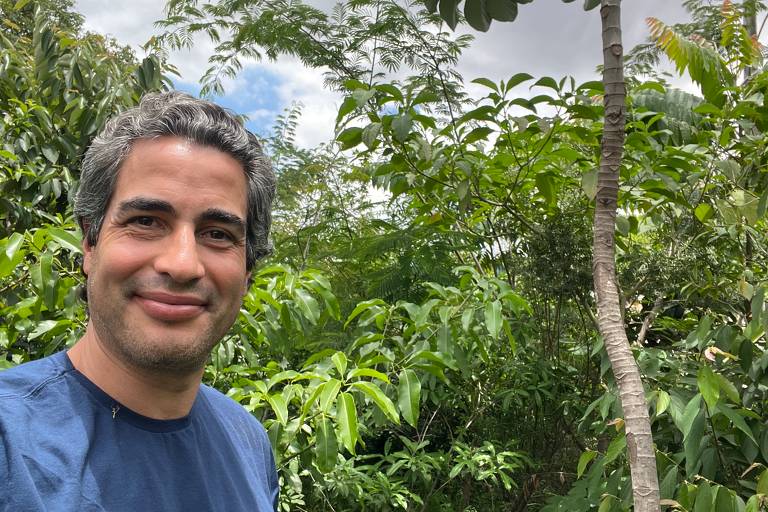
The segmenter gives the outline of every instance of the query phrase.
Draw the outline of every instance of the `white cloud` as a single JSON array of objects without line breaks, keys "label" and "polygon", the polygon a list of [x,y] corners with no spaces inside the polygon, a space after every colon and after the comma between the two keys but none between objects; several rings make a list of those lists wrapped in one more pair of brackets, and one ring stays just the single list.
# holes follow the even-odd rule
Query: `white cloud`
[{"label": "white cloud", "polygon": [[[540,0],[520,6],[518,18],[514,23],[494,23],[488,33],[471,32],[476,39],[460,60],[458,70],[467,82],[481,76],[498,81],[519,72],[528,72],[536,77],[573,75],[578,82],[596,79],[595,67],[602,62],[599,10],[583,12],[578,1],[567,5],[557,0]],[[226,97],[239,105],[245,104],[241,111],[250,113],[251,119],[269,119],[295,102],[304,104],[297,134],[297,142],[304,147],[310,147],[332,139],[336,114],[342,98],[339,94],[323,88],[323,70],[306,69],[296,58],[281,56],[278,62],[244,62],[244,71],[237,78],[224,80]],[[154,22],[163,17],[163,3],[156,0],[77,0],[75,9],[84,14],[86,29],[112,35],[122,44],[130,44],[142,55],[138,47],[156,33]],[[645,18],[653,15],[668,23],[683,21],[687,16],[679,3],[662,0],[628,0],[622,3],[622,23],[625,51],[644,40],[648,33]],[[203,36],[196,38],[192,50],[171,53],[171,62],[180,69],[182,82],[196,83],[208,67],[208,57],[214,53],[214,44]],[[330,9],[330,0],[312,0],[313,5],[325,9]],[[468,85],[472,94],[483,90],[473,85]],[[690,91],[691,85],[682,79],[679,84]],[[458,31],[466,33],[470,30],[463,25]],[[264,104],[265,98],[275,104]]]}]

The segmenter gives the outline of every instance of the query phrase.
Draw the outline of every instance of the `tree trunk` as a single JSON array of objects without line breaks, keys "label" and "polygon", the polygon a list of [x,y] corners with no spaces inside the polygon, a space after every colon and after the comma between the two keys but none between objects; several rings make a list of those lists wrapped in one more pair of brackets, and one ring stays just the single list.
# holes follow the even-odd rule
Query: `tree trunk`
[{"label": "tree trunk", "polygon": [[626,93],[623,72],[623,52],[620,21],[620,0],[601,0],[601,8],[604,69],[603,73],[605,117],[595,210],[593,234],[593,271],[598,313],[598,327],[603,338],[617,384],[624,415],[628,454],[633,490],[635,512],[659,512],[659,491],[654,449],[646,400],[638,366],[633,356],[623,324],[615,272],[614,236],[618,191],[619,172],[622,158],[625,126],[625,105]]}]

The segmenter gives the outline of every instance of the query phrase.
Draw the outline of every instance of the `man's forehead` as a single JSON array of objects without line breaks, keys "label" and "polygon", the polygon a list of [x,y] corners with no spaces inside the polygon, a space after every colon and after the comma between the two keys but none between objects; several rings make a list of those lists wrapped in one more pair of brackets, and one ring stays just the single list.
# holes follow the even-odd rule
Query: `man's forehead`
[{"label": "man's forehead", "polygon": [[197,195],[205,195],[217,201],[210,206],[223,207],[227,210],[237,210],[235,214],[244,216],[247,208],[247,180],[242,164],[228,153],[214,147],[198,144],[185,138],[165,136],[151,139],[142,139],[136,143],[123,161],[118,171],[114,195],[121,201],[135,196],[148,197],[172,202],[188,200]]}]

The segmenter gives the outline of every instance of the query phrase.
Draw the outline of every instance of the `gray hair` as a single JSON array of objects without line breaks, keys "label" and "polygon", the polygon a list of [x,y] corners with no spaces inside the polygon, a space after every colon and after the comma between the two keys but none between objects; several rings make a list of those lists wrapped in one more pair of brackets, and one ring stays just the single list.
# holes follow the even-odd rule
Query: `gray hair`
[{"label": "gray hair", "polygon": [[137,140],[169,136],[182,137],[200,145],[218,149],[228,154],[242,164],[247,183],[246,266],[249,271],[258,260],[271,253],[272,247],[269,237],[271,221],[271,206],[275,193],[275,178],[271,165],[255,135],[248,131],[234,114],[211,102],[195,98],[185,93],[171,92],[146,94],[137,106],[121,113],[109,121],[87,150],[83,162],[79,186],[74,204],[74,214],[89,245],[96,244],[115,185],[120,167]]}]

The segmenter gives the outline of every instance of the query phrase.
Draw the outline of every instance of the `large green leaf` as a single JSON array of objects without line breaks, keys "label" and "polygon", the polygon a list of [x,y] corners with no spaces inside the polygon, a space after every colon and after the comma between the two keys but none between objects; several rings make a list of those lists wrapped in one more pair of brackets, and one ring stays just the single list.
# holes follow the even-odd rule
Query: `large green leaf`
[{"label": "large green leaf", "polygon": [[455,29],[458,22],[458,13],[457,9],[458,1],[456,0],[439,0],[439,10],[440,16],[448,25],[452,30]]},{"label": "large green leaf", "polygon": [[412,125],[412,119],[410,115],[406,113],[395,117],[392,121],[392,129],[395,139],[400,142],[404,142],[408,137],[411,131]]},{"label": "large green leaf", "polygon": [[703,398],[710,410],[714,408],[718,401],[720,396],[720,383],[712,370],[709,366],[703,366],[698,370],[697,384]]},{"label": "large green leaf", "polygon": [[338,443],[336,437],[335,431],[330,420],[324,417],[318,421],[316,425],[315,450],[315,461],[318,468],[322,473],[327,473],[333,470],[335,466],[338,452]]},{"label": "large green leaf", "polygon": [[331,379],[323,384],[323,389],[320,395],[320,404],[319,402],[320,410],[324,413],[328,411],[332,403],[335,401],[341,387],[341,382],[337,379]]},{"label": "large green leaf", "polygon": [[306,318],[315,326],[320,316],[320,309],[317,301],[310,293],[305,290],[297,287],[294,291],[294,296],[297,306],[304,316]]},{"label": "large green leaf", "polygon": [[288,411],[286,402],[284,398],[281,394],[272,394],[265,397],[267,401],[274,412],[278,422],[284,426],[287,424],[288,416]]},{"label": "large green leaf", "polygon": [[486,11],[490,18],[503,22],[509,22],[514,21],[518,13],[517,3],[513,0],[486,0]]},{"label": "large green leaf", "polygon": [[716,412],[722,413],[725,416],[732,422],[734,426],[752,440],[757,446],[758,443],[753,433],[742,416],[735,410],[730,408],[727,404],[722,403],[717,406]]},{"label": "large green leaf", "polygon": [[404,419],[412,426],[416,428],[418,420],[420,408],[421,383],[415,371],[411,369],[403,369],[398,376],[399,381],[398,388],[398,407],[401,412]]},{"label": "large green leaf", "polygon": [[398,413],[393,403],[378,386],[370,382],[362,381],[351,383],[351,386],[359,390],[376,404],[381,411],[394,423],[399,424],[400,422]]},{"label": "large green leaf", "polygon": [[497,300],[491,301],[493,302],[486,303],[484,311],[485,323],[487,329],[489,333],[494,339],[498,339],[502,326],[501,302]]},{"label": "large green leaf", "polygon": [[26,253],[22,248],[22,243],[25,237],[20,233],[13,233],[11,236],[4,240],[0,241],[0,249],[4,249],[0,256],[0,279],[10,274],[23,259]]},{"label": "large green leaf", "polygon": [[360,437],[357,416],[357,412],[355,404],[354,397],[349,393],[344,392],[339,395],[337,402],[337,407],[336,422],[339,428],[339,434],[343,444],[350,453],[355,454],[355,447],[358,441],[362,442]]},{"label": "large green leaf", "polygon": [[489,29],[491,21],[486,10],[486,0],[465,0],[464,11],[465,18],[470,26],[479,31],[484,32]]}]

